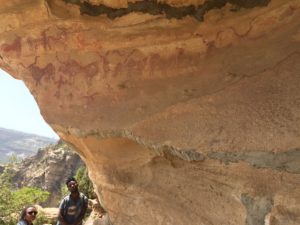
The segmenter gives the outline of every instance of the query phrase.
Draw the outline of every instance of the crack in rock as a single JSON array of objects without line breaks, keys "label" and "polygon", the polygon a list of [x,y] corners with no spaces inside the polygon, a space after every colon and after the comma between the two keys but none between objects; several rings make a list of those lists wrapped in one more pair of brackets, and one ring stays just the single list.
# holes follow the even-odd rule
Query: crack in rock
[{"label": "crack in rock", "polygon": [[205,157],[200,153],[195,150],[191,149],[178,149],[172,146],[167,145],[163,144],[154,144],[146,141],[140,137],[135,135],[130,131],[126,130],[120,130],[122,131],[114,132],[116,131],[108,132],[101,132],[101,134],[97,133],[98,138],[99,137],[118,137],[127,138],[147,148],[152,150],[158,155],[165,157],[169,155],[179,158],[185,161],[191,162],[192,161],[203,161]]},{"label": "crack in rock", "polygon": [[287,172],[292,173],[300,174],[300,149],[293,149],[288,151],[276,153],[270,152],[255,151],[251,152],[212,152],[208,154],[208,157],[212,159],[216,159],[221,161],[227,164],[230,163],[236,163],[239,161],[245,161],[251,165],[258,168],[269,168]]},{"label": "crack in rock", "polygon": [[104,5],[94,5],[86,1],[76,0],[64,0],[64,2],[78,5],[80,7],[80,11],[82,15],[84,14],[92,16],[107,15],[108,18],[113,19],[123,16],[132,12],[148,13],[152,15],[158,15],[163,14],[169,19],[175,18],[176,19],[180,19],[186,16],[191,16],[199,21],[203,21],[204,15],[210,10],[217,8],[221,8],[227,4],[225,3],[230,3],[239,7],[247,8],[251,8],[259,6],[267,6],[271,0],[209,0],[205,1],[202,5],[197,6],[193,6],[173,7],[165,3],[161,3],[156,0],[146,0],[134,2],[129,2],[127,8],[119,8],[119,9],[108,7]]},{"label": "crack in rock", "polygon": [[156,144],[149,142],[127,130],[120,130],[116,131],[112,130],[102,131],[98,131],[96,130],[88,132],[84,132],[80,130],[75,128],[71,128],[65,129],[60,128],[61,132],[63,130],[64,133],[73,135],[78,137],[82,137],[93,136],[101,139],[112,138],[126,138],[135,142],[153,151],[158,155],[164,157],[171,155],[173,156],[189,162],[196,161],[202,161],[205,159],[204,155],[200,153],[193,149],[179,149],[169,145],[161,144]]},{"label": "crack in rock", "polygon": [[247,213],[246,221],[246,225],[265,225],[265,218],[267,214],[272,211],[271,210],[273,205],[273,200],[270,198],[265,196],[263,197],[255,197],[253,198],[247,194],[245,194],[245,193],[241,195],[241,201],[244,205],[246,207]]},{"label": "crack in rock", "polygon": [[160,147],[158,147],[159,150],[164,156],[171,155],[181,159],[185,161],[191,162],[192,161],[202,161],[206,158],[201,153],[197,152],[196,151],[192,149],[188,150],[184,149],[186,150],[175,149],[175,148],[171,146],[165,146],[167,145]]}]

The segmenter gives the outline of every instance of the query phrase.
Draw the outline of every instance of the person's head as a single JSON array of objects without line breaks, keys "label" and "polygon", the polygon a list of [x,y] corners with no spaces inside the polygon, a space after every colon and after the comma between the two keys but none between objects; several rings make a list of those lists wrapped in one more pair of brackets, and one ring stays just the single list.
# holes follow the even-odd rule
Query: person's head
[{"label": "person's head", "polygon": [[73,177],[71,177],[66,180],[66,184],[68,189],[71,193],[78,192],[78,184],[75,178]]},{"label": "person's head", "polygon": [[36,216],[38,212],[37,211],[36,207],[32,206],[27,206],[22,210],[20,218],[22,220],[23,220],[27,221],[30,225],[36,218]]}]

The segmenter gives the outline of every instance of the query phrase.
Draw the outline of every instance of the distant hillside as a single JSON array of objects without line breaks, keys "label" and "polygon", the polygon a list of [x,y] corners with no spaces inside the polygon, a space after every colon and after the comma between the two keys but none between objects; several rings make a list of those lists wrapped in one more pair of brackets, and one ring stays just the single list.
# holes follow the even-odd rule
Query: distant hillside
[{"label": "distant hillside", "polygon": [[[61,198],[61,186],[65,184],[65,180],[70,176],[74,176],[78,168],[84,165],[79,156],[67,145],[61,141],[54,145],[53,145],[40,149],[37,153],[30,157],[26,157],[25,159],[18,163],[14,164],[14,171],[10,174],[14,174],[13,181],[16,187],[32,186],[41,188],[50,192],[50,197],[46,205],[49,206],[57,207]],[[0,172],[1,174],[1,167]]]},{"label": "distant hillside", "polygon": [[51,138],[21,132],[13,130],[2,128],[0,128],[0,163],[2,163],[7,162],[9,155],[13,154],[13,153],[20,157],[25,158],[23,157],[34,155],[38,150],[39,149],[48,146],[49,144],[53,144],[57,143],[58,140]]}]

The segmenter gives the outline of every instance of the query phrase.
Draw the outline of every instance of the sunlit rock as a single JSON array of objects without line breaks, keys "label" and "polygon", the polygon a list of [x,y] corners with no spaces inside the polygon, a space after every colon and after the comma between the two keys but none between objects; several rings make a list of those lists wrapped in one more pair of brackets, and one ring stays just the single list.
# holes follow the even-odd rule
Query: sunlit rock
[{"label": "sunlit rock", "polygon": [[106,215],[114,225],[179,225],[186,224],[275,225],[279,224],[290,225],[300,224],[300,202],[300,138],[300,0],[253,0],[210,0],[112,1],[42,0],[28,1],[20,0],[8,1],[0,0],[1,23],[0,30],[0,66],[16,78],[23,80],[35,98],[45,119],[62,139],[74,146],[88,167],[102,205],[107,211]]}]

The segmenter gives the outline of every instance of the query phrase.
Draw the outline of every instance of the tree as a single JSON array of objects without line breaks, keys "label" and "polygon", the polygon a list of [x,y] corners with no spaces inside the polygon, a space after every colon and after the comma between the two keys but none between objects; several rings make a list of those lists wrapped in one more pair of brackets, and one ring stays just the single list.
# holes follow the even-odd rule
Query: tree
[{"label": "tree", "polygon": [[88,175],[88,171],[86,167],[87,166],[81,166],[77,171],[75,177],[78,183],[78,187],[80,191],[84,193],[89,199],[96,198],[96,196],[94,190],[93,184],[90,179]]},{"label": "tree", "polygon": [[0,176],[0,225],[12,225],[16,224],[21,211],[24,206],[29,205],[39,204],[46,201],[49,195],[49,192],[40,189],[35,187],[25,187],[18,189],[14,189],[12,182],[12,175],[9,167],[8,166]]},{"label": "tree", "polygon": [[[92,199],[97,198],[96,193],[95,195],[93,184],[90,179],[88,175],[88,171],[86,167],[87,166],[80,166],[82,167],[78,168],[74,176],[77,181],[78,185],[79,191],[83,193],[90,199]],[[62,197],[66,196],[69,192],[67,186],[63,183],[61,187],[61,191]]]}]

